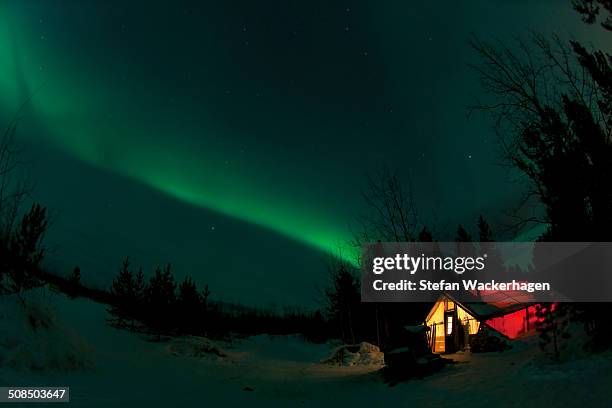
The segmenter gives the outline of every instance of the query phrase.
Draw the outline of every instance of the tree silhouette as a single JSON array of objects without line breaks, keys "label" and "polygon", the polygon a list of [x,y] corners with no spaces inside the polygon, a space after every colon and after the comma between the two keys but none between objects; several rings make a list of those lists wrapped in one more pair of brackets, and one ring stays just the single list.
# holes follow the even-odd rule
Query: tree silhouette
[{"label": "tree silhouette", "polygon": [[8,251],[6,251],[4,261],[9,281],[8,286],[10,291],[17,292],[43,284],[38,275],[38,269],[46,251],[42,243],[43,238],[48,226],[47,212],[45,208],[35,203],[26,214],[24,214],[18,226],[10,237],[8,244]]},{"label": "tree silhouette", "polygon": [[[500,42],[493,44],[474,38],[471,45],[480,58],[480,64],[473,65],[490,100],[477,103],[476,108],[493,115],[496,130],[508,161],[528,179],[531,187],[522,203],[535,199],[543,206],[545,216],[521,218],[517,224],[519,228],[534,222],[544,224],[547,228],[540,241],[610,241],[612,231],[612,57],[601,51],[589,51],[575,40],[566,45],[556,36],[551,41],[535,33],[529,42],[519,41],[514,49]],[[612,329],[608,323],[611,304],[573,304],[574,315],[582,317],[595,346],[609,348]],[[603,7],[607,15],[601,25],[610,31],[610,0],[594,1],[574,1],[574,6],[583,16],[588,24],[595,22]],[[554,321],[553,308],[543,310],[545,319]]]},{"label": "tree silhouette", "polygon": [[145,291],[146,309],[145,321],[151,328],[157,332],[159,340],[161,337],[161,333],[169,331],[173,328],[174,324],[172,319],[176,304],[176,284],[171,271],[171,265],[168,263],[164,269],[157,267],[154,274],[150,279]]},{"label": "tree silhouette", "polygon": [[543,351],[547,351],[547,349],[552,348],[552,355],[555,361],[560,360],[561,345],[562,341],[570,337],[569,330],[569,315],[570,311],[568,306],[564,304],[536,304],[536,330],[539,335],[539,346]]},{"label": "tree silhouette", "polygon": [[481,216],[480,214],[477,224],[479,235],[479,241],[482,242],[494,242],[493,233],[488,223],[482,214]]},{"label": "tree silhouette", "polygon": [[355,245],[359,246],[366,242],[410,242],[415,240],[419,223],[411,185],[409,182],[407,189],[395,173],[385,168],[374,176],[368,178],[368,184],[366,190],[361,194],[368,208],[368,213],[356,219],[360,229],[355,234]]},{"label": "tree silhouette", "polygon": [[114,303],[108,310],[111,315],[115,316],[116,322],[120,326],[124,324],[126,320],[131,320],[130,328],[134,331],[135,320],[141,318],[144,286],[144,278],[141,268],[136,276],[135,276],[130,267],[129,257],[125,257],[117,277],[113,281],[111,287],[110,292],[114,299]]},{"label": "tree silhouette", "polygon": [[327,305],[326,309],[329,318],[338,326],[342,340],[346,342],[350,341],[353,345],[356,341],[356,320],[363,316],[359,316],[360,302],[360,292],[359,283],[357,279],[347,266],[341,261],[339,265],[330,267],[331,286],[325,290]]},{"label": "tree silhouette", "polygon": [[26,262],[38,253],[42,257],[45,251],[39,251],[44,231],[39,234],[40,240],[34,244],[30,254],[23,251],[27,249],[22,246],[26,242],[20,242],[29,222],[37,222],[39,225],[33,225],[29,228],[33,231],[41,228],[46,229],[48,226],[46,214],[39,205],[36,209],[39,215],[44,215],[44,219],[38,219],[34,217],[34,208],[29,209],[31,216],[24,218],[23,207],[31,192],[31,186],[27,179],[21,176],[23,173],[20,168],[22,164],[20,158],[21,150],[17,145],[15,137],[17,126],[17,119],[11,121],[0,138],[0,292],[17,292],[38,283],[31,274],[31,270],[23,270],[23,267],[36,267],[30,262]]},{"label": "tree silhouette", "polygon": [[481,58],[481,64],[474,66],[483,87],[492,100],[486,103],[480,103],[475,107],[493,115],[502,146],[509,162],[526,176],[531,186],[526,198],[535,198],[544,206],[544,218],[529,217],[519,222],[520,227],[533,222],[546,224],[547,230],[542,240],[571,241],[606,241],[612,226],[612,183],[608,183],[612,174],[612,156],[610,110],[610,69],[608,60],[601,52],[589,53],[575,41],[566,46],[556,37],[551,41],[534,34],[530,43],[519,41],[517,52],[502,43],[494,45],[473,38],[471,44]]},{"label": "tree silhouette", "polygon": [[204,284],[206,285],[202,291],[201,296],[204,312],[208,311],[209,305],[209,298],[211,294],[211,292],[208,284]]},{"label": "tree silhouette", "polygon": [[588,24],[594,24],[601,15],[602,14],[606,14],[606,16],[602,18],[601,26],[607,30],[612,31],[612,0],[573,0],[574,9],[580,13],[583,17],[583,21]]},{"label": "tree silhouette", "polygon": [[421,242],[433,242],[433,235],[429,229],[425,226],[423,226],[423,227],[419,233],[418,237],[418,241]]},{"label": "tree silhouette", "polygon": [[457,255],[464,257],[475,257],[476,251],[471,235],[462,225],[458,225],[456,233],[455,239],[457,250]]},{"label": "tree silhouette", "polygon": [[480,256],[487,256],[486,263],[486,270],[491,272],[498,276],[507,271],[507,270],[504,266],[502,257],[497,248],[495,243],[494,234],[489,224],[486,220],[483,215],[480,215],[477,224],[480,243]]},{"label": "tree silhouette", "polygon": [[195,333],[199,328],[203,311],[202,302],[202,298],[193,279],[189,276],[186,276],[179,286],[178,290],[177,307],[178,321],[181,331],[191,333]]},{"label": "tree silhouette", "polygon": [[472,239],[471,235],[462,225],[458,225],[458,226],[455,239],[456,242],[472,242]]}]

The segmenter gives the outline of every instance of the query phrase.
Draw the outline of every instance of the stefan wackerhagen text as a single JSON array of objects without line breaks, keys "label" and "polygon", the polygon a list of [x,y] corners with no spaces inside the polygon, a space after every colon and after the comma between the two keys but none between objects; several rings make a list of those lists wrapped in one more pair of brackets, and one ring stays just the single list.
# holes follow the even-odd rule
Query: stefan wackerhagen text
[{"label": "stefan wackerhagen text", "polygon": [[423,254],[415,256],[406,253],[388,257],[373,257],[371,266],[372,274],[381,275],[386,271],[403,271],[412,279],[401,279],[389,282],[382,279],[376,279],[371,283],[374,291],[433,291],[456,292],[460,291],[479,292],[514,291],[524,291],[530,293],[537,291],[550,291],[552,285],[548,282],[530,282],[513,279],[509,281],[498,281],[494,279],[483,281],[476,279],[441,279],[437,280],[412,278],[420,271],[442,271],[453,272],[458,275],[462,275],[467,271],[485,271],[488,254],[476,257],[450,256],[427,256]]},{"label": "stefan wackerhagen text", "polygon": [[361,257],[362,302],[424,302],[435,301],[443,291],[451,294],[459,301],[489,301],[493,295],[510,295],[515,299],[518,295],[526,302],[612,302],[612,243],[608,242],[424,242],[389,243],[378,242],[363,245]]}]

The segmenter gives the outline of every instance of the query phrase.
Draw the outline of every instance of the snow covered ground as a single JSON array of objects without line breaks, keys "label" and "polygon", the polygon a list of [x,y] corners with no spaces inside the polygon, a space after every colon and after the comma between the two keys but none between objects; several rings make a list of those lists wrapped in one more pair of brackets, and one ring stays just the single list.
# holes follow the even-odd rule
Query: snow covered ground
[{"label": "snow covered ground", "polygon": [[299,336],[258,336],[228,344],[217,344],[228,356],[220,357],[213,353],[190,354],[191,339],[160,343],[147,342],[135,335],[112,328],[105,323],[107,315],[103,306],[84,299],[70,300],[63,296],[48,293],[39,296],[37,314],[42,314],[50,323],[33,331],[15,298],[0,297],[0,386],[70,386],[71,406],[94,407],[128,406],[133,407],[219,407],[257,406],[278,407],[378,406],[421,407],[528,407],[534,406],[567,407],[612,407],[612,356],[608,354],[580,359],[556,365],[544,362],[535,342],[516,343],[510,352],[477,355],[459,354],[453,356],[457,363],[426,379],[410,381],[390,388],[376,374],[377,366],[335,367],[318,363],[333,350],[333,345],[318,345],[302,341]]}]

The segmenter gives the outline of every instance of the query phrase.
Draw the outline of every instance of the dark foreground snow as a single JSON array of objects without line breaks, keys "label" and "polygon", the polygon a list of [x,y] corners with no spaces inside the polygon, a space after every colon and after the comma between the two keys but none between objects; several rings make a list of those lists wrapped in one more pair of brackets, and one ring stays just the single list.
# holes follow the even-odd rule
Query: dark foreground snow
[{"label": "dark foreground snow", "polygon": [[378,365],[338,367],[318,363],[330,354],[334,346],[305,343],[299,336],[274,337],[263,335],[235,342],[214,344],[217,351],[208,353],[211,344],[202,345],[196,337],[161,343],[147,342],[135,335],[109,327],[105,322],[107,315],[103,306],[84,299],[70,300],[62,295],[31,293],[31,301],[39,305],[33,313],[43,313],[42,325],[33,331],[15,297],[0,297],[0,385],[23,386],[71,386],[71,406],[96,407],[128,406],[133,407],[222,407],[255,406],[278,407],[298,406],[313,407],[363,406],[426,407],[612,407],[612,358],[610,354],[584,357],[560,364],[548,364],[542,357],[534,341],[515,343],[513,350],[499,354],[455,355],[457,363],[426,379],[407,382],[390,388],[382,382],[376,372]]}]

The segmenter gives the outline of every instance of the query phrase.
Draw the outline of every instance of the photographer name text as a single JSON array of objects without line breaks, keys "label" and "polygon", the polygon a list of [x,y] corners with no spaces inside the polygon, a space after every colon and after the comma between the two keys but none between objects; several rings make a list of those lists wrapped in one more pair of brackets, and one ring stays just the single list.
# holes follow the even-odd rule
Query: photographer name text
[{"label": "photographer name text", "polygon": [[494,280],[481,282],[475,279],[465,280],[458,282],[451,282],[443,280],[433,281],[425,279],[417,280],[402,279],[394,282],[387,282],[379,279],[373,281],[373,289],[376,291],[471,291],[480,291],[484,292],[495,291],[525,291],[530,293],[538,291],[551,291],[551,284],[547,282],[523,282],[514,280],[506,282],[498,282]]}]

